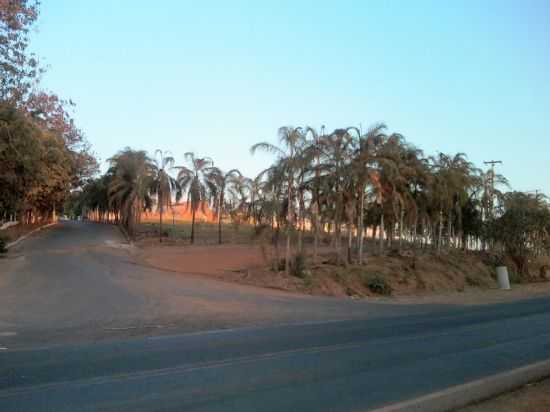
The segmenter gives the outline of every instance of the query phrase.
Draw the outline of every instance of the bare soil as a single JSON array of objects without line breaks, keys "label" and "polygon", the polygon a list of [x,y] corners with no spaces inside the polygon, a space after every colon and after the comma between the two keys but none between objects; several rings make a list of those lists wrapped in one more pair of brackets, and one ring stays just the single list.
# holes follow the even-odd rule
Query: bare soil
[{"label": "bare soil", "polygon": [[[288,275],[283,271],[272,270],[262,248],[256,245],[233,244],[201,246],[160,244],[149,239],[138,244],[134,255],[141,264],[173,272],[202,275],[226,281],[313,295],[360,298],[366,297],[405,303],[441,303],[474,304],[490,303],[550,294],[550,282],[527,283],[514,285],[511,291],[498,291],[492,267],[487,265],[479,254],[455,252],[438,256],[428,253],[417,257],[396,255],[388,256],[370,256],[364,266],[348,265],[350,266],[335,265],[334,258],[328,250],[324,250],[317,263],[308,258],[307,269],[299,276]],[[371,285],[380,281],[391,288],[391,297],[381,296]]]}]

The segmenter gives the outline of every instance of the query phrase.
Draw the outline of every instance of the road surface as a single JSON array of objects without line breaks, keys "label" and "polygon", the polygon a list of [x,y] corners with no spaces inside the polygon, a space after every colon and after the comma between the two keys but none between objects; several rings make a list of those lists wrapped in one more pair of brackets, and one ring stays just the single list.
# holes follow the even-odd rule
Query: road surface
[{"label": "road surface", "polygon": [[[550,358],[550,298],[479,307],[410,306],[303,297],[155,271],[132,264],[117,235],[110,227],[87,224],[65,224],[32,240],[1,265],[0,298],[3,303],[0,321],[0,379],[0,411],[227,411],[317,411],[321,410],[342,411],[368,410],[420,396],[534,362]],[[116,334],[120,330],[135,330],[136,338]],[[170,326],[154,328],[150,322],[155,320]]]}]

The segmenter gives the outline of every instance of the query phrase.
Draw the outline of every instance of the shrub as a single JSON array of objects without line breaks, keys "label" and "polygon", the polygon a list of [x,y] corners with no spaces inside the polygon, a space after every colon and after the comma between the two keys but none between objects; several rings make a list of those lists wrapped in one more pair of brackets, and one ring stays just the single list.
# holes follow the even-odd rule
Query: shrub
[{"label": "shrub", "polygon": [[468,286],[479,287],[483,286],[483,283],[480,279],[470,275],[466,275],[465,280],[465,281]]},{"label": "shrub", "polygon": [[300,253],[296,255],[295,256],[294,258],[291,262],[291,273],[295,276],[304,279],[306,276],[306,259],[304,254]]},{"label": "shrub", "polygon": [[374,278],[367,279],[366,284],[367,288],[373,293],[381,295],[388,296],[392,294],[392,289],[390,285],[386,281],[386,280],[378,276],[372,277]]},{"label": "shrub", "polygon": [[1,237],[0,238],[0,254],[8,253],[7,252],[7,247],[6,249],[7,242],[5,238]]}]

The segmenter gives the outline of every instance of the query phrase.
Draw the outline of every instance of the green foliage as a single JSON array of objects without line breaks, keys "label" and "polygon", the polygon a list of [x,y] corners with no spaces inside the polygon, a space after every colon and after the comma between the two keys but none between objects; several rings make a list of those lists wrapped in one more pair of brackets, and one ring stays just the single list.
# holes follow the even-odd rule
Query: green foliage
[{"label": "green foliage", "polygon": [[17,102],[24,98],[32,87],[33,82],[40,73],[36,57],[28,52],[29,31],[38,16],[38,0],[10,0],[8,1],[0,1],[0,100]]},{"label": "green foliage", "polygon": [[364,282],[365,286],[373,293],[385,296],[388,296],[392,294],[392,289],[390,285],[386,281],[383,277],[377,276],[373,276],[375,277],[366,278]]},{"label": "green foliage", "polygon": [[7,247],[6,249],[7,242],[5,238],[1,236],[0,237],[0,254],[4,254],[7,253]]},{"label": "green foliage", "polygon": [[120,214],[120,222],[127,231],[130,236],[134,235],[136,225],[140,222],[142,210],[150,210],[152,206],[151,189],[153,187],[155,175],[155,169],[151,160],[144,151],[135,151],[127,147],[109,160],[111,167],[112,176],[108,184],[107,195],[109,206]]},{"label": "green foliage", "polygon": [[215,192],[215,184],[212,179],[213,160],[207,157],[203,158],[197,158],[193,152],[188,152],[184,155],[189,166],[177,166],[178,172],[177,178],[178,188],[177,196],[180,197],[185,194],[187,198],[187,204],[191,207],[192,215],[191,243],[194,243],[195,237],[195,212],[200,209],[205,210],[206,203],[208,199],[209,192]]},{"label": "green foliage", "polygon": [[466,284],[469,286],[480,287],[485,285],[485,283],[478,278],[470,275],[466,275],[465,280]]},{"label": "green foliage", "polygon": [[35,55],[28,51],[29,35],[38,15],[40,2],[36,0],[10,0],[0,2],[0,221],[13,216],[24,222],[33,219],[47,219],[65,202],[70,190],[80,186],[97,172],[98,165],[82,132],[76,127],[70,112],[74,105],[72,101],[59,98],[56,94],[39,90],[39,81],[42,70]]},{"label": "green foliage", "polygon": [[306,257],[303,253],[299,253],[294,256],[294,257],[291,262],[291,271],[292,275],[303,279],[304,278],[306,277],[308,273],[306,263]]},{"label": "green foliage", "polygon": [[21,215],[29,210],[36,215],[48,216],[51,212],[54,205],[61,206],[69,193],[73,177],[73,166],[71,154],[60,136],[40,128],[20,110],[10,105],[0,103],[0,218],[6,215]]},{"label": "green foliage", "polygon": [[519,192],[511,192],[503,196],[498,215],[487,224],[486,235],[488,240],[494,244],[494,248],[512,259],[519,275],[526,275],[529,256],[539,253],[547,253],[550,245],[550,209],[541,197]]}]

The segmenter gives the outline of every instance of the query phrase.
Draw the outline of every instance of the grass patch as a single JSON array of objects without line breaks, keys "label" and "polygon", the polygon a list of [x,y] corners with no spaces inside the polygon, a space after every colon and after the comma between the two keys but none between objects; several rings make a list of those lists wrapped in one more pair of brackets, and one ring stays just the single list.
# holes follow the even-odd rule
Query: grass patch
[{"label": "grass patch", "polygon": [[[238,226],[228,223],[222,223],[222,243],[237,244],[251,244],[254,233],[254,225],[242,224]],[[179,241],[190,241],[192,224],[186,221],[178,221],[172,222],[171,220],[163,222],[163,235],[167,238]],[[196,244],[218,244],[218,227],[217,223],[207,222],[195,222],[195,240]],[[137,232],[139,238],[153,238],[159,236],[159,230],[160,226],[158,222],[146,221],[139,225]]]}]

